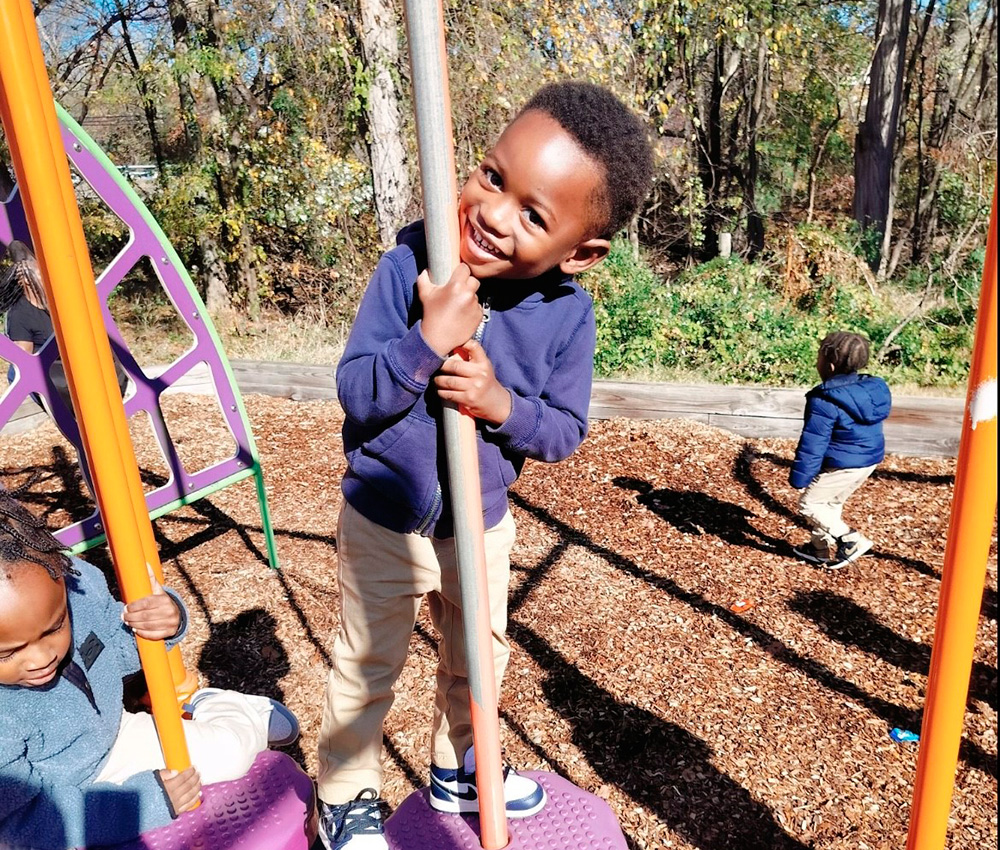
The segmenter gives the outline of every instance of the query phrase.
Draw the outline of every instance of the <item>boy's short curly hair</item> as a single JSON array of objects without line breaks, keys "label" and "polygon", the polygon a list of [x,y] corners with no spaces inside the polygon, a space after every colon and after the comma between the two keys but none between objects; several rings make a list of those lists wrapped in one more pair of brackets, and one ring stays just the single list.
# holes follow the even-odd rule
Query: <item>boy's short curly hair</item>
[{"label": "boy's short curly hair", "polygon": [[833,369],[835,374],[847,374],[858,371],[867,365],[869,358],[869,341],[859,334],[843,331],[829,333],[822,341],[820,345],[820,353],[826,361]]},{"label": "boy's short curly hair", "polygon": [[594,222],[602,238],[609,238],[622,229],[637,211],[649,190],[653,172],[653,152],[647,130],[641,121],[611,92],[599,86],[582,82],[560,82],[544,86],[523,107],[520,114],[533,110],[543,111],[557,121],[579,144],[585,153],[601,166],[604,172],[605,193],[600,200],[602,210]]}]

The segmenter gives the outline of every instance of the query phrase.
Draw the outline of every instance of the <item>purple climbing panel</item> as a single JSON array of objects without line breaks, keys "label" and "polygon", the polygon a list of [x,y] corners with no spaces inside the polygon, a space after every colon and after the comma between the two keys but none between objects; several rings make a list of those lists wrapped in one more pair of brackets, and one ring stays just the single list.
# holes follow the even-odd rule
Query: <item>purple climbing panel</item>
[{"label": "purple climbing panel", "polygon": [[[145,410],[170,475],[166,483],[146,494],[147,507],[153,517],[221,486],[220,482],[236,480],[259,471],[254,443],[243,413],[241,401],[202,304],[173,249],[118,172],[81,128],[60,111],[62,141],[69,159],[93,190],[128,227],[131,238],[95,282],[106,329],[112,348],[136,387],[124,403],[127,417]],[[148,376],[134,359],[108,308],[108,298],[128,273],[147,257],[166,293],[190,329],[195,342],[192,347],[157,376]],[[236,446],[234,455],[200,470],[187,470],[176,451],[163,418],[159,400],[162,392],[202,363],[210,371],[223,416]],[[7,422],[31,393],[44,395],[60,430],[79,451],[81,443],[76,420],[57,393],[50,391],[46,376],[58,353],[54,337],[36,354],[27,354],[0,333],[0,356],[15,365],[18,374],[0,401],[0,427]],[[15,238],[30,242],[20,197],[16,190],[0,207],[0,239],[5,245]],[[104,535],[97,510],[90,517],[60,530],[56,535],[68,549]]]},{"label": "purple climbing panel", "polygon": [[147,832],[134,841],[116,845],[88,846],[88,850],[308,850],[315,835],[315,811],[312,781],[286,754],[266,751],[258,756],[247,775],[238,780],[204,786],[202,804],[198,809],[184,814],[168,826]]},{"label": "purple climbing panel", "polygon": [[[626,850],[627,846],[616,817],[606,802],[555,774],[540,772],[524,772],[544,786],[548,799],[545,809],[533,817],[507,820],[510,840],[505,850]],[[428,788],[410,795],[386,822],[386,838],[391,850],[481,850],[478,816],[459,816],[435,812],[428,803]]]}]

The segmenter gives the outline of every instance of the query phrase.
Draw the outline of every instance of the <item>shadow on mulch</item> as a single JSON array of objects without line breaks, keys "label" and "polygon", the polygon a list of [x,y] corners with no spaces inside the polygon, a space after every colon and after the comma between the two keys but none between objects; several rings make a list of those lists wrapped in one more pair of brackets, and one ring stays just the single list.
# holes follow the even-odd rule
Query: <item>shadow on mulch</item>
[{"label": "shadow on mulch", "polygon": [[[788,603],[789,609],[814,621],[827,636],[841,644],[855,647],[880,658],[900,669],[926,676],[929,672],[931,652],[931,646],[904,638],[878,621],[869,611],[846,597],[827,591],[795,592]],[[969,699],[982,701],[997,710],[997,670],[980,662],[974,662],[970,684]],[[975,706],[970,704],[970,709],[978,710]]]},{"label": "shadow on mulch", "polygon": [[[685,589],[668,577],[654,573],[619,554],[593,541],[587,536],[557,519],[546,510],[530,503],[516,493],[511,493],[511,502],[563,537],[560,545],[576,545],[600,557],[617,570],[668,594],[675,599],[688,605],[694,610],[723,622],[756,645],[769,656],[808,677],[830,691],[857,702],[886,723],[888,728],[919,729],[920,713],[901,706],[867,692],[854,683],[840,676],[820,662],[798,652],[770,633],[731,610],[711,601],[698,592]],[[975,743],[964,739],[959,755],[968,765],[996,778],[996,759]],[[537,586],[555,561],[557,546],[549,557],[531,571],[510,605],[511,616],[516,612],[515,601],[519,598],[523,601],[532,586]]]},{"label": "shadow on mulch", "polygon": [[[742,447],[733,468],[733,475],[744,487],[748,493],[768,511],[789,520],[807,532],[811,528],[804,518],[770,494],[765,486],[754,473],[753,467],[754,461],[764,461],[776,466],[786,468],[791,466],[791,460],[769,452],[760,452],[748,443]],[[905,482],[938,485],[952,485],[955,477],[943,475],[926,475],[888,470],[876,470],[872,477]],[[936,569],[922,560],[896,554],[874,550],[868,554],[875,559],[897,563],[928,577],[940,580],[941,576],[940,570]],[[984,600],[984,614],[996,619],[996,593],[987,588]]]},{"label": "shadow on mulch", "polygon": [[638,493],[637,501],[683,534],[714,535],[732,545],[749,547],[771,554],[793,557],[792,547],[787,541],[773,537],[754,527],[751,520],[758,517],[755,513],[739,505],[696,491],[680,491],[664,488],[654,490],[649,482],[636,478],[624,476],[612,479],[615,486]]}]

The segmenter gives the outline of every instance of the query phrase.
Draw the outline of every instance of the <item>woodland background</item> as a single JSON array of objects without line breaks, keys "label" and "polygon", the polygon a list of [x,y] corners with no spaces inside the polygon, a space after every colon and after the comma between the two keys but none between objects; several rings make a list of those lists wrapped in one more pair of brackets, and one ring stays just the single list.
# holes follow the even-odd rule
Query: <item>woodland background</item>
[{"label": "woodland background", "polygon": [[[457,162],[460,179],[471,170],[524,99],[544,81],[568,77],[609,85],[646,119],[658,148],[655,186],[639,216],[617,241],[609,262],[584,278],[599,311],[599,374],[777,384],[813,383],[816,341],[831,328],[851,328],[872,338],[875,370],[898,386],[952,389],[965,381],[996,168],[997,41],[995,0],[485,0],[475,3],[445,1]],[[55,95],[132,180],[192,271],[214,317],[238,336],[297,327],[342,338],[373,264],[400,224],[421,214],[402,5],[388,0],[36,0],[34,5]],[[80,182],[77,189],[97,270],[127,241],[126,229]],[[141,324],[161,323],[165,297],[148,267],[115,292],[115,311]]]}]

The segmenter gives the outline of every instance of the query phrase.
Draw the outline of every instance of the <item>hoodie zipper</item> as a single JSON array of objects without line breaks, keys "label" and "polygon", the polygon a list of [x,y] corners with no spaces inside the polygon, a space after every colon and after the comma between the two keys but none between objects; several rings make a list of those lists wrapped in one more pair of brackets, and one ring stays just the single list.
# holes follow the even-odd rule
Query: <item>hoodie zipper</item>
[{"label": "hoodie zipper", "polygon": [[[443,495],[441,486],[439,481],[435,487],[435,493],[430,507],[421,519],[413,532],[423,535],[434,518],[442,503]],[[481,343],[485,333],[486,326],[491,318],[491,297],[486,297],[482,305],[483,315],[482,319],[472,338]]]}]

